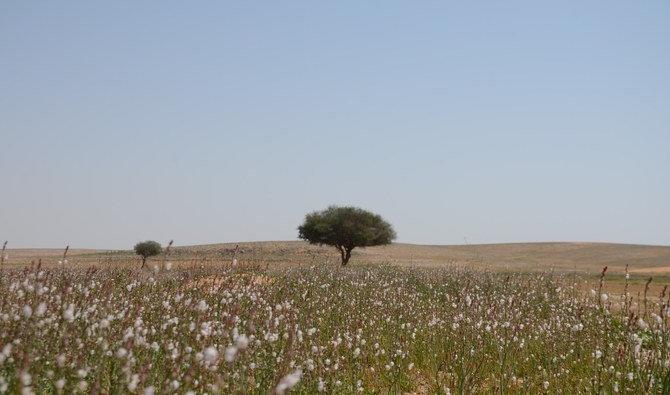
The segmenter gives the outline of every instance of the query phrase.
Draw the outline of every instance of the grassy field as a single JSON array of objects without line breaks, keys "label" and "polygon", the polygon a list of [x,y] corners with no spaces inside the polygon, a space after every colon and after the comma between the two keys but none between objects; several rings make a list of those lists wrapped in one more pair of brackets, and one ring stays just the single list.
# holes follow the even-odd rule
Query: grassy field
[{"label": "grassy field", "polygon": [[[614,293],[622,286],[627,264],[632,289],[636,292],[642,290],[649,277],[654,277],[650,286],[654,294],[660,291],[665,284],[670,284],[670,247],[641,245],[598,243],[514,243],[510,244],[464,245],[428,245],[398,244],[354,250],[351,264],[386,264],[410,267],[435,268],[449,268],[460,267],[510,272],[536,272],[553,271],[565,273],[575,273],[593,282],[606,265],[608,268],[608,285]],[[338,265],[339,254],[334,248],[313,246],[301,241],[269,241],[265,242],[228,243],[177,247],[172,249],[170,260],[175,267],[185,267],[230,264],[236,244],[241,247],[237,257],[241,265],[259,265],[273,270],[306,265]],[[83,249],[70,249],[68,253],[68,267],[135,267],[140,265],[140,259],[130,251],[118,251]],[[41,261],[46,268],[63,260],[63,250],[53,249],[9,249],[7,267],[21,267]],[[160,263],[163,257],[152,258],[149,262]]]},{"label": "grassy field", "polygon": [[[599,273],[603,266],[608,266],[610,272],[622,273],[628,264],[631,272],[643,275],[670,275],[670,247],[622,244],[594,243],[529,243],[466,245],[420,245],[396,243],[388,246],[354,249],[353,258],[354,262],[395,264],[404,266],[437,267],[462,266],[512,271],[544,271],[553,269],[565,272],[576,271],[587,273]],[[223,262],[228,261],[236,244],[240,245],[239,259],[249,263],[265,262],[274,267],[292,266],[314,262],[335,264],[340,259],[334,248],[313,246],[301,241],[269,241],[265,242],[232,243],[177,247],[173,248],[171,261],[188,263],[192,261]],[[70,249],[68,255],[70,264],[98,265],[121,264],[134,264],[132,251],[113,251],[82,249]],[[62,258],[63,250],[53,249],[8,249],[9,265],[22,265],[42,259],[45,264],[55,264]]]},{"label": "grassy field", "polygon": [[[356,251],[348,268],[340,268],[336,251],[299,242],[242,243],[232,265],[234,244],[179,247],[150,261],[147,269],[139,270],[140,260],[127,251],[70,250],[64,263],[62,250],[10,250],[0,280],[0,393],[251,393],[255,394],[310,393],[667,393],[670,389],[669,293],[663,288],[670,247],[574,243],[510,244],[466,246],[422,246],[398,244]],[[599,275],[604,265],[610,267],[603,278]],[[649,274],[655,278],[645,287]]]}]

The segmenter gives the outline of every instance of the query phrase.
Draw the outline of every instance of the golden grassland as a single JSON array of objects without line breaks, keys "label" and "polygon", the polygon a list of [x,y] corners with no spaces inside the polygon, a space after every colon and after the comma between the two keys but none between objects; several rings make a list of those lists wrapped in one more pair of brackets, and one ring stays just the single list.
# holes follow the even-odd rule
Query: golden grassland
[{"label": "golden grassland", "polygon": [[[465,265],[469,267],[483,267],[501,270],[522,271],[542,271],[546,270],[577,271],[589,273],[599,273],[603,266],[608,266],[610,272],[623,272],[627,264],[633,274],[670,275],[670,247],[661,246],[597,243],[548,242],[544,243],[527,243],[460,245],[421,245],[396,243],[386,246],[354,249],[352,263],[388,263],[406,266],[437,267],[452,265]],[[273,266],[296,265],[318,261],[337,263],[338,259],[337,251],[328,247],[313,246],[301,241],[267,241],[263,242],[245,242],[176,247],[172,249],[172,261],[187,262],[194,260],[225,261],[231,254],[236,245],[240,246],[239,258],[249,262],[266,262]],[[68,250],[68,259],[71,264],[96,264],[131,263],[134,258],[132,251],[83,249]],[[63,249],[8,249],[9,265],[21,265],[42,259],[44,264],[56,264],[62,257]]]}]

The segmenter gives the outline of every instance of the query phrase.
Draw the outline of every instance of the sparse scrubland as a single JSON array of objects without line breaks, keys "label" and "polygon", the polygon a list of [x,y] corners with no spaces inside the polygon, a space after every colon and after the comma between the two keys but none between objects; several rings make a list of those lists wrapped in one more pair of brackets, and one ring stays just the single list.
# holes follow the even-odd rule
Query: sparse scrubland
[{"label": "sparse scrubland", "polygon": [[346,268],[321,263],[273,270],[259,264],[222,265],[200,263],[171,265],[169,261],[153,270],[108,267],[71,269],[55,266],[5,269],[0,278],[0,391],[11,393],[260,393],[545,393],[664,393],[670,389],[667,294],[618,296],[606,294],[595,281],[592,291],[584,290],[582,278],[574,274],[505,272],[457,267],[425,268],[357,264]]}]

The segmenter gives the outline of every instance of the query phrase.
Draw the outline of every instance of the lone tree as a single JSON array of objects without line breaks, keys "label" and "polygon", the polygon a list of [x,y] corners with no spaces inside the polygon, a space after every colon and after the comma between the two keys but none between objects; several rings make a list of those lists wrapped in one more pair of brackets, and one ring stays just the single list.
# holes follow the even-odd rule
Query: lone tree
[{"label": "lone tree", "polygon": [[356,247],[365,247],[389,244],[395,239],[396,234],[391,225],[378,215],[356,207],[347,207],[331,206],[324,210],[311,213],[306,215],[304,223],[298,227],[299,238],[307,241],[311,244],[328,245],[336,247],[340,253],[342,266],[346,266],[350,259],[352,250]]},{"label": "lone tree", "polygon": [[144,269],[147,258],[153,256],[160,254],[162,250],[161,246],[158,242],[154,241],[142,241],[144,242],[139,242],[134,246],[134,250],[136,254],[142,256],[142,267]]}]

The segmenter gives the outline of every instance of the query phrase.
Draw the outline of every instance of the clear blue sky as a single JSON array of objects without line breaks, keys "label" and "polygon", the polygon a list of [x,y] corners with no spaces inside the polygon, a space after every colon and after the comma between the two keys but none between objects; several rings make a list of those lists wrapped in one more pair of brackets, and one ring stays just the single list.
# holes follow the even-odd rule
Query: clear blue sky
[{"label": "clear blue sky", "polygon": [[0,3],[0,237],[14,246],[128,248],[138,239],[175,240],[177,244],[256,240],[295,239],[304,213],[334,204],[354,204],[380,213],[394,225],[402,243],[474,243],[538,241],[599,241],[670,244],[670,1],[562,1],[428,2],[388,1],[199,2],[171,1],[58,2],[9,0]]}]

